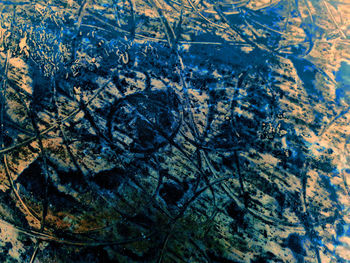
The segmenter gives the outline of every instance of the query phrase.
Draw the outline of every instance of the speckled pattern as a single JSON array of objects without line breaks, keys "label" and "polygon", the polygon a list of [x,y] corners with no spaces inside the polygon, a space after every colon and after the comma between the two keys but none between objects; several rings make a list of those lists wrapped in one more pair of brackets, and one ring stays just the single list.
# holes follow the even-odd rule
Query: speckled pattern
[{"label": "speckled pattern", "polygon": [[0,68],[1,72],[0,145],[0,262],[125,262],[254,263],[265,262],[316,263],[350,262],[350,184],[349,37],[349,4],[341,1],[279,1],[131,0],[125,1],[52,0],[48,1],[0,1]]}]

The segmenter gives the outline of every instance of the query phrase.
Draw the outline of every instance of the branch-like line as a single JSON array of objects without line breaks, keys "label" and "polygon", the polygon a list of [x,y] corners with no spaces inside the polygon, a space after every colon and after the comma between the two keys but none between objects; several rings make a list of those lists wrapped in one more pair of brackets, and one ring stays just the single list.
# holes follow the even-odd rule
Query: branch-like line
[{"label": "branch-like line", "polygon": [[327,10],[330,15],[333,22],[343,39],[347,39],[347,37],[340,27],[339,26],[335,19],[335,18],[328,5],[327,1],[324,0],[322,1]]},{"label": "branch-like line", "polygon": [[[44,130],[40,132],[40,136],[42,136],[58,128],[59,128],[60,123],[63,123],[75,117],[82,109],[80,108],[75,108],[77,109],[71,111],[71,113],[67,116],[58,121],[54,124]],[[36,140],[37,138],[36,136],[32,136],[19,143],[15,145],[0,149],[0,155],[5,154],[19,148],[27,145]],[[110,82],[110,80],[108,80],[103,86],[99,88],[97,92],[84,104],[89,105],[98,95]]]},{"label": "branch-like line", "polygon": [[177,222],[183,215],[192,202],[193,202],[204,192],[208,189],[216,184],[220,183],[227,180],[232,179],[231,177],[224,177],[226,178],[219,179],[215,181],[210,183],[206,186],[196,192],[183,206],[181,210],[177,216],[175,217],[173,221],[170,229],[165,238],[163,242],[163,245],[158,259],[157,262],[160,263],[162,262],[165,251],[166,251],[167,245],[174,230]]},{"label": "branch-like line", "polygon": [[128,244],[149,239],[157,233],[153,233],[140,237],[136,237],[125,240],[121,240],[117,241],[118,240],[104,241],[90,241],[70,240],[66,239],[57,237],[49,233],[37,231],[29,229],[24,228],[11,223],[3,219],[0,219],[0,224],[3,224],[8,229],[12,229],[17,231],[30,237],[36,238],[43,241],[54,242],[66,245],[81,246],[88,246],[92,247],[99,246],[122,245]]}]

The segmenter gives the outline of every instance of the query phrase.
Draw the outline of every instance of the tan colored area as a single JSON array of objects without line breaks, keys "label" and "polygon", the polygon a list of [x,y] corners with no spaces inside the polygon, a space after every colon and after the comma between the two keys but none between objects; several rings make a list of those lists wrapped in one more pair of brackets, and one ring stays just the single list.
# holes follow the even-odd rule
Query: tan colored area
[{"label": "tan colored area", "polygon": [[[162,147],[159,154],[139,152],[118,155],[108,144],[109,136],[101,146],[95,138],[101,136],[87,120],[87,114],[78,109],[78,101],[83,100],[103,134],[107,134],[106,112],[116,100],[144,92],[146,88],[146,75],[140,71],[133,72],[137,77],[131,77],[119,68],[114,70],[123,84],[124,92],[115,84],[110,83],[101,89],[108,80],[102,76],[91,81],[102,91],[90,102],[96,91],[88,91],[84,85],[71,88],[69,82],[60,88],[72,94],[57,96],[58,115],[61,119],[74,114],[62,123],[61,129],[68,134],[70,149],[66,147],[54,113],[50,110],[40,109],[36,115],[44,149],[50,161],[67,171],[75,165],[70,154],[74,156],[83,174],[83,180],[92,182],[100,172],[118,168],[123,169],[112,191],[104,189],[93,182],[87,190],[74,189],[72,183],[64,184],[55,170],[50,167],[50,178],[59,192],[72,198],[71,202],[85,203],[91,211],[77,212],[73,215],[59,207],[49,207],[47,218],[48,226],[58,231],[65,230],[74,234],[97,231],[99,238],[109,240],[122,240],[122,228],[103,231],[109,225],[120,223],[131,238],[144,232],[142,219],[147,212],[163,229],[156,241],[160,240],[170,228],[176,229],[169,236],[169,247],[183,257],[195,240],[197,247],[193,253],[199,253],[198,247],[205,251],[208,243],[216,254],[231,260],[249,262],[264,252],[269,251],[285,262],[296,262],[291,249],[281,245],[293,232],[306,237],[306,225],[291,207],[280,208],[286,203],[296,203],[302,212],[310,212],[310,225],[322,238],[323,243],[329,250],[350,261],[348,253],[350,244],[349,237],[339,237],[341,245],[335,246],[331,241],[336,235],[336,225],[327,223],[328,219],[334,216],[336,209],[322,179],[323,175],[337,188],[338,202],[345,207],[341,215],[345,222],[350,225],[350,198],[346,184],[350,185],[349,162],[349,147],[346,140],[350,137],[349,112],[337,119],[334,118],[350,105],[345,101],[340,107],[334,105],[336,87],[333,72],[339,69],[340,61],[349,59],[348,42],[343,36],[349,34],[349,5],[339,5],[338,11],[324,0],[314,4],[308,0],[309,6],[301,4],[302,18],[297,18],[282,36],[281,45],[303,43],[305,36],[301,19],[319,19],[321,27],[332,29],[331,40],[326,41],[326,37],[316,40],[314,48],[306,58],[320,66],[330,78],[328,82],[322,74],[317,74],[316,86],[324,96],[325,101],[317,101],[310,99],[291,61],[278,56],[281,65],[273,69],[278,75],[274,80],[282,82],[277,86],[286,94],[277,101],[288,118],[278,121],[292,127],[272,140],[263,139],[264,145],[271,148],[271,152],[260,152],[258,145],[262,140],[250,138],[238,151],[241,176],[235,162],[223,164],[224,157],[231,161],[233,152],[224,148],[231,140],[238,144],[248,133],[245,125],[235,126],[242,118],[255,122],[250,132],[261,131],[261,121],[272,121],[267,117],[257,117],[249,100],[251,95],[243,88],[236,92],[237,76],[231,81],[229,88],[218,82],[211,88],[224,91],[222,96],[212,104],[210,92],[189,87],[186,91],[181,83],[175,83],[167,77],[152,76],[150,81],[151,91],[165,91],[171,87],[183,102],[187,102],[179,132]],[[33,129],[24,105],[30,105],[33,92],[33,81],[29,66],[19,56],[10,59],[8,79],[18,83],[19,91],[10,87],[7,91],[6,113],[12,126],[11,131],[17,145],[29,138],[31,142],[7,153],[12,180],[16,181],[22,172],[42,154],[36,137],[28,135]],[[193,182],[200,178],[198,189],[206,187],[208,183],[227,177],[222,183],[207,187],[176,224],[167,217],[167,212],[173,217],[180,208],[168,205],[156,192],[158,186],[160,168],[166,171],[168,178],[162,179],[176,178],[175,182]],[[242,37],[229,31],[227,25],[221,21],[219,15],[212,16],[213,7],[203,11],[206,15],[198,19],[199,10],[193,10],[187,1],[182,1],[190,18],[200,20],[191,25],[191,30],[200,31],[205,21],[224,39],[242,41]],[[144,38],[135,40],[135,46],[149,37],[166,40],[158,19],[158,12],[141,1],[135,1],[136,15],[144,15],[153,22],[153,28],[142,32]],[[283,157],[276,155],[277,150],[292,148],[292,155],[287,158],[287,165],[295,160],[295,141],[305,144],[305,154],[320,165],[302,164],[299,170],[291,171],[281,165]],[[9,242],[14,246],[8,254],[19,262],[19,255],[27,253],[14,227],[3,224],[0,241]],[[24,204],[41,214],[41,205],[22,185],[15,184]],[[102,58],[77,53],[79,64],[76,68],[95,65],[99,70],[103,65]],[[179,13],[163,1],[156,1],[172,26],[178,21]],[[12,194],[16,206],[25,217],[30,227],[40,229],[40,223],[29,215],[19,198]],[[248,4],[247,9],[260,10],[280,2],[263,1],[242,1],[236,4]],[[141,221],[140,226],[133,228],[125,225],[118,209]],[[0,167],[0,190],[7,195],[10,187],[4,167]],[[310,241],[305,239],[305,262],[315,263],[315,254]],[[22,35],[19,41],[20,56],[29,56],[25,51],[30,39]],[[127,247],[140,255],[146,250],[147,246],[140,242]],[[244,186],[252,206],[244,209],[244,199],[241,195],[242,187],[240,180],[244,180]],[[216,143],[223,139],[223,129],[235,129],[225,143],[216,148]],[[234,201],[239,218],[233,218],[226,210],[229,203]],[[320,255],[322,263],[336,260],[327,252],[320,247]],[[128,147],[136,140],[119,132],[119,136]],[[48,12],[46,5],[36,4],[36,11],[40,13]],[[206,257],[191,254],[189,261],[195,262]],[[6,55],[1,45],[0,63],[4,66]],[[100,4],[94,4],[89,11],[105,10]],[[7,31],[0,27],[0,40],[7,38]],[[197,147],[200,137],[208,132],[203,141],[204,148]],[[224,76],[216,70],[211,73],[217,80]],[[284,201],[277,200],[278,193],[287,193]],[[232,109],[232,100],[239,97],[241,101]],[[77,5],[75,1],[67,1],[67,9]],[[253,49],[249,47],[241,47],[247,56]],[[338,170],[338,175],[329,170],[330,165]],[[304,177],[306,199],[302,200]],[[191,35],[184,35],[183,40],[192,41]],[[86,141],[79,139],[84,135],[94,140]],[[14,221],[6,209],[0,211]],[[264,36],[264,30],[255,30],[260,36]],[[115,19],[114,14],[106,14],[106,18]],[[254,36],[247,26],[247,36]],[[268,95],[272,95],[271,90],[264,90]],[[175,256],[169,252],[168,260]],[[212,120],[207,116],[214,113]]]}]

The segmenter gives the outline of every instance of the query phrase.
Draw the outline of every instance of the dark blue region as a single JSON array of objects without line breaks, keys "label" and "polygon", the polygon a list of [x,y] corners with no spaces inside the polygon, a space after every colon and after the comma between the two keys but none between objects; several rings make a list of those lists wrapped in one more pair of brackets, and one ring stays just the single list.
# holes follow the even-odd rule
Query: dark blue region
[{"label": "dark blue region", "polygon": [[304,257],[306,256],[306,252],[304,248],[304,237],[303,237],[296,233],[291,233],[286,239],[284,242],[284,245],[289,248],[292,252],[293,255],[297,262],[298,263],[303,263],[304,261]]},{"label": "dark blue region", "polygon": [[0,1],[0,4],[9,5],[26,5],[32,3],[30,2],[19,2],[5,1]]},{"label": "dark blue region", "polygon": [[336,81],[340,84],[341,84],[343,88],[347,91],[350,91],[350,65],[348,62],[342,61],[339,69],[336,74]]},{"label": "dark blue region", "polygon": [[350,227],[349,227],[346,232],[345,235],[349,237],[350,237]]},{"label": "dark blue region", "polygon": [[348,62],[342,61],[339,69],[336,73],[336,80],[338,84],[338,88],[336,90],[336,101],[339,105],[341,99],[345,97],[347,92],[349,92],[350,90],[350,65]]},{"label": "dark blue region", "polygon": [[302,81],[305,90],[309,96],[310,97],[323,101],[324,99],[321,92],[315,87],[316,75],[316,74],[320,72],[316,65],[314,64],[310,61],[304,58],[299,57],[292,55],[288,55],[287,58],[291,60],[296,70],[297,74]]},{"label": "dark blue region", "polygon": [[264,25],[271,27],[275,27],[277,23],[282,21],[286,18],[280,14],[284,9],[285,7],[282,5],[276,5],[278,6],[268,8],[268,10],[262,10],[254,11],[248,8],[241,8],[244,10],[251,16],[251,18],[259,22]]}]

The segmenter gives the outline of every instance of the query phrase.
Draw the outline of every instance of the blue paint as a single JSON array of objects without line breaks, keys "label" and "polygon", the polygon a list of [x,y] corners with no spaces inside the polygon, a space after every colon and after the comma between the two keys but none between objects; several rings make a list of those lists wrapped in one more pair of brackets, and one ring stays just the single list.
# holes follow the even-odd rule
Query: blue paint
[{"label": "blue paint", "polygon": [[343,61],[342,60],[341,65],[337,73],[336,74],[336,80],[346,91],[350,91],[350,64],[347,62]]},{"label": "blue paint", "polygon": [[336,226],[336,232],[337,238],[343,236],[345,232],[344,225],[342,223],[338,223]]},{"label": "blue paint", "polygon": [[337,190],[335,185],[331,183],[330,178],[328,176],[321,174],[320,176],[321,180],[325,187],[325,188],[329,194],[329,198],[334,202],[338,202]]},{"label": "blue paint", "polygon": [[350,92],[350,65],[348,62],[342,61],[339,69],[335,74],[338,88],[337,88],[335,93],[336,97],[335,101],[336,101],[337,104],[340,104],[341,100],[346,97],[348,92]]},{"label": "blue paint", "polygon": [[[316,75],[319,71],[317,67],[311,62],[309,60],[292,55],[287,56],[292,62],[296,70],[297,74],[302,81],[304,85],[303,86],[308,95],[311,96],[315,97],[316,95],[316,98],[323,101],[324,99],[321,93],[315,86],[316,79]],[[295,52],[299,53],[298,51]]]},{"label": "blue paint", "polygon": [[285,245],[291,250],[294,257],[297,261],[299,263],[305,262],[304,261],[304,257],[306,254],[306,252],[304,246],[304,237],[303,237],[296,233],[293,233],[289,235],[285,241]]},{"label": "blue paint", "polygon": [[336,97],[335,102],[338,104],[340,104],[341,99],[345,97],[345,92],[343,88],[337,88],[335,93]]},{"label": "blue paint", "polygon": [[346,232],[345,235],[346,236],[350,237],[350,227],[349,226]]}]

